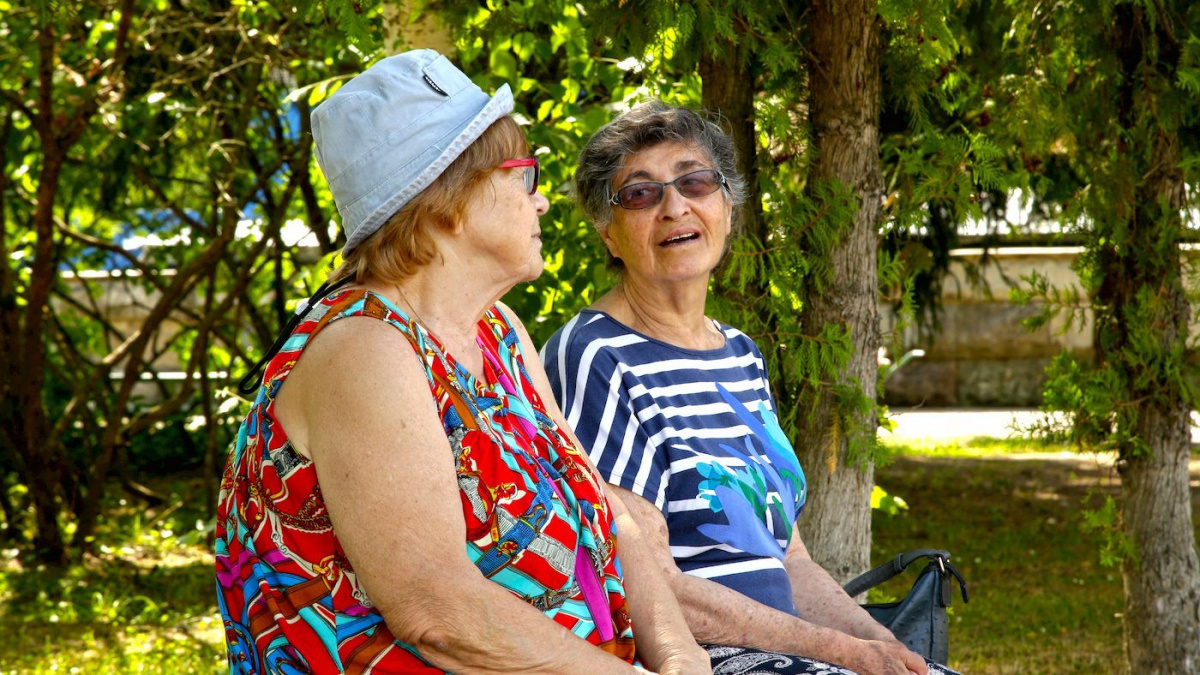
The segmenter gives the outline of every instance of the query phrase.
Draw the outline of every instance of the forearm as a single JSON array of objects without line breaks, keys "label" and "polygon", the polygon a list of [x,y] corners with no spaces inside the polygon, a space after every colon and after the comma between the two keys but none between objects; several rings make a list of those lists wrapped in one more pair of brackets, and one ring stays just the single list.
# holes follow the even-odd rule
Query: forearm
[{"label": "forearm", "polygon": [[734,646],[746,646],[844,663],[846,654],[854,649],[859,641],[834,629],[804,620],[760,603],[716,582],[678,572],[669,580],[696,640],[701,643]]},{"label": "forearm", "polygon": [[808,558],[796,558],[785,561],[793,586],[793,600],[799,615],[806,617],[812,617],[812,621],[862,639],[877,640],[895,640],[893,634],[869,615],[854,599],[847,595],[832,577],[819,565]]},{"label": "forearm", "polygon": [[456,584],[457,590],[427,594],[425,603],[417,599],[399,612],[392,612],[386,617],[389,628],[399,639],[412,645],[424,659],[443,670],[459,673],[550,673],[597,674],[635,672],[629,664],[583,640],[492,582],[481,579],[482,583]]},{"label": "forearm", "polygon": [[708,672],[708,657],[693,637],[682,611],[666,581],[666,573],[661,569],[639,524],[631,517],[614,495],[610,494],[609,501],[613,508],[618,535],[618,553],[621,561],[627,598],[636,633],[638,653],[646,667],[663,673],[674,672]]}]

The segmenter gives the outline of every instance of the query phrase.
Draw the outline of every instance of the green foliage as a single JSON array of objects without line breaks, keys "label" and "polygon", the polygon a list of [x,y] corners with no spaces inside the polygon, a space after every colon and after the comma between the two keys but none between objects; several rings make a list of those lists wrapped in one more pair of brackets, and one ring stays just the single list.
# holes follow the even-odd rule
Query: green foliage
[{"label": "green foliage", "polygon": [[1134,542],[1122,527],[1120,510],[1115,499],[1108,494],[1100,507],[1082,511],[1083,519],[1082,528],[1084,532],[1096,534],[1102,539],[1099,553],[1101,566],[1114,567],[1124,562],[1137,560],[1137,551]]},{"label": "green foliage", "polygon": [[[1002,30],[1010,58],[974,65],[980,71],[1000,71],[997,97],[1009,108],[1037,113],[1023,117],[996,117],[994,132],[1003,146],[1018,148],[1028,172],[1023,187],[1040,203],[1050,204],[1065,229],[1079,235],[1086,248],[1075,264],[1082,287],[1056,287],[1039,274],[1028,277],[1011,296],[1020,304],[1037,303],[1042,310],[1026,324],[1035,329],[1061,318],[1061,330],[1092,328],[1098,357],[1093,365],[1064,354],[1050,366],[1044,409],[1066,412],[1065,420],[1040,430],[1084,448],[1099,448],[1134,458],[1150,451],[1153,440],[1137,436],[1142,410],[1196,405],[1195,368],[1186,336],[1187,298],[1181,279],[1180,242],[1190,236],[1182,211],[1188,204],[1162,191],[1159,163],[1178,164],[1180,187],[1193,193],[1197,185],[1196,158],[1200,152],[1200,97],[1194,81],[1200,38],[1200,10],[1187,3],[1103,3],[1096,9],[1074,2],[1041,7],[1013,0],[995,9],[995,30]],[[1151,29],[1127,44],[1119,26],[1133,26],[1140,14]],[[1175,158],[1165,155],[1165,142],[1174,142]]]},{"label": "green foliage", "polygon": [[878,510],[890,516],[895,516],[900,514],[908,509],[908,504],[902,497],[888,493],[884,488],[877,485],[873,487],[871,497],[871,509]]},{"label": "green foliage", "polygon": [[488,91],[508,82],[513,88],[517,115],[532,123],[525,130],[543,168],[543,189],[550,201],[550,210],[541,220],[546,269],[536,284],[519,286],[503,298],[523,319],[536,343],[540,344],[580,309],[594,301],[610,284],[602,245],[567,193],[575,170],[575,158],[590,135],[610,118],[609,104],[619,105],[649,94],[647,88],[632,77],[632,68],[597,52],[587,26],[594,10],[568,2],[535,2],[528,0],[485,9],[468,2],[443,2],[443,11],[448,25],[464,27],[455,33],[458,62]]},{"label": "green foliage", "polygon": [[[125,16],[116,3],[51,3],[0,13],[0,162],[0,246],[6,253],[0,273],[0,298],[17,298],[12,304],[0,302],[0,320],[9,331],[46,315],[40,339],[46,347],[44,394],[16,401],[20,390],[0,387],[6,410],[41,402],[50,426],[27,443],[7,421],[0,436],[0,469],[7,473],[29,464],[16,454],[62,458],[62,482],[26,473],[18,478],[26,484],[39,481],[54,493],[50,503],[94,522],[107,471],[217,462],[231,435],[227,425],[216,423],[217,393],[247,361],[253,361],[290,314],[284,300],[308,283],[312,250],[297,250],[290,231],[309,223],[321,255],[339,245],[328,230],[333,203],[313,159],[307,118],[312,105],[342,73],[358,71],[379,27],[380,3],[301,1],[292,3],[240,2],[230,5],[133,0]],[[144,449],[140,433],[173,435],[173,455],[129,458]],[[0,372],[18,373],[28,352],[0,348]],[[133,319],[115,318],[105,303],[125,299],[144,310]],[[43,200],[53,205],[53,227],[37,232],[37,209]],[[183,381],[160,380],[151,371],[177,361]],[[44,281],[52,288],[49,302],[31,299],[31,291]],[[121,244],[140,237],[160,244],[129,251]],[[39,35],[52,35],[50,47],[39,51]],[[60,158],[62,173],[45,173]],[[115,266],[125,271],[96,274]]]}]

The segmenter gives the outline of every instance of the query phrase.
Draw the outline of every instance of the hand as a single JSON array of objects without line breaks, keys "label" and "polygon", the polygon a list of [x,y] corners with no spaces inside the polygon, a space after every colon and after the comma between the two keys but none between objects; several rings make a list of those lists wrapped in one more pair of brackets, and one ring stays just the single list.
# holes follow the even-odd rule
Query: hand
[{"label": "hand", "polygon": [[903,655],[905,660],[905,664],[911,673],[915,675],[928,675],[928,665],[925,659],[921,656],[910,650],[902,643],[893,637],[883,641],[893,643],[898,648],[903,650]]},{"label": "hand", "polygon": [[840,659],[834,659],[839,664],[859,673],[875,675],[928,675],[928,668],[924,659],[908,649],[901,643],[895,640],[864,640],[854,639]]}]

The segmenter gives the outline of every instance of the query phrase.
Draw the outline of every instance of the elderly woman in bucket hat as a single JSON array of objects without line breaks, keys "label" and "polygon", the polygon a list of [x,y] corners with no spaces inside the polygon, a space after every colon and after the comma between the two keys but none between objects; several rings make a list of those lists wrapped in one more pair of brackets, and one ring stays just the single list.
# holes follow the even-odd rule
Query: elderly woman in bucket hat
[{"label": "elderly woman in bucket hat", "polygon": [[244,380],[256,394],[222,477],[217,530],[217,579],[231,669],[244,672],[566,672],[630,672],[641,665],[665,672],[708,671],[708,659],[690,638],[685,622],[620,503],[610,499],[546,392],[546,377],[522,325],[497,299],[517,283],[536,278],[542,269],[538,220],[548,203],[538,191],[539,168],[514,120],[508,86],[489,97],[438,53],[423,49],[382,60],[349,82],[313,112],[312,125],[320,165],[329,181],[347,236],[343,264],[283,333],[266,358],[262,380]]}]

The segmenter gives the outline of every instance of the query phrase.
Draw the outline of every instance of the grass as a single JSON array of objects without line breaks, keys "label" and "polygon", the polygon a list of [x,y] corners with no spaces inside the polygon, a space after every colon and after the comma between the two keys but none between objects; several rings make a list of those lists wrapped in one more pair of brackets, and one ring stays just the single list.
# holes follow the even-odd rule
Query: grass
[{"label": "grass", "polygon": [[111,516],[99,527],[97,554],[64,569],[23,566],[15,548],[4,550],[0,565],[0,650],[0,673],[225,673],[222,624],[216,611],[212,557],[206,535],[203,500],[194,496],[204,493],[197,481],[177,481],[159,487],[171,496],[165,506],[151,509],[119,499],[107,505]]},{"label": "grass", "polygon": [[[1034,444],[990,439],[953,442],[892,444],[893,461],[877,470],[877,482],[889,493],[903,498],[909,507],[894,514],[875,511],[873,559],[876,565],[905,550],[921,547],[946,548],[970,584],[971,602],[965,605],[956,597],[952,612],[950,664],[965,673],[1118,673],[1120,661],[1122,594],[1119,571],[1099,564],[1099,538],[1082,530],[1080,512],[1116,492],[1116,478],[1109,464]],[[207,513],[197,481],[179,481],[154,487],[171,495],[167,506],[147,509],[142,504],[115,501],[98,537],[99,553],[63,571],[23,566],[14,548],[0,553],[0,673],[224,673],[223,630],[215,606],[212,558],[206,536]],[[903,595],[916,577],[916,568],[873,593],[873,601]]]},{"label": "grass", "polygon": [[[897,447],[894,463],[876,471],[877,484],[908,502],[909,509],[893,516],[877,510],[873,519],[873,561],[878,565],[903,550],[921,547],[945,548],[970,585],[971,602],[965,605],[956,599],[951,618],[950,665],[965,673],[1111,673],[1121,671],[1121,641],[1122,582],[1118,568],[1100,565],[1100,538],[1082,529],[1080,511],[1097,507],[1120,487],[1110,463],[1029,442],[977,439],[972,441]],[[912,570],[903,581],[893,581],[885,591],[899,597],[916,578]]]}]

